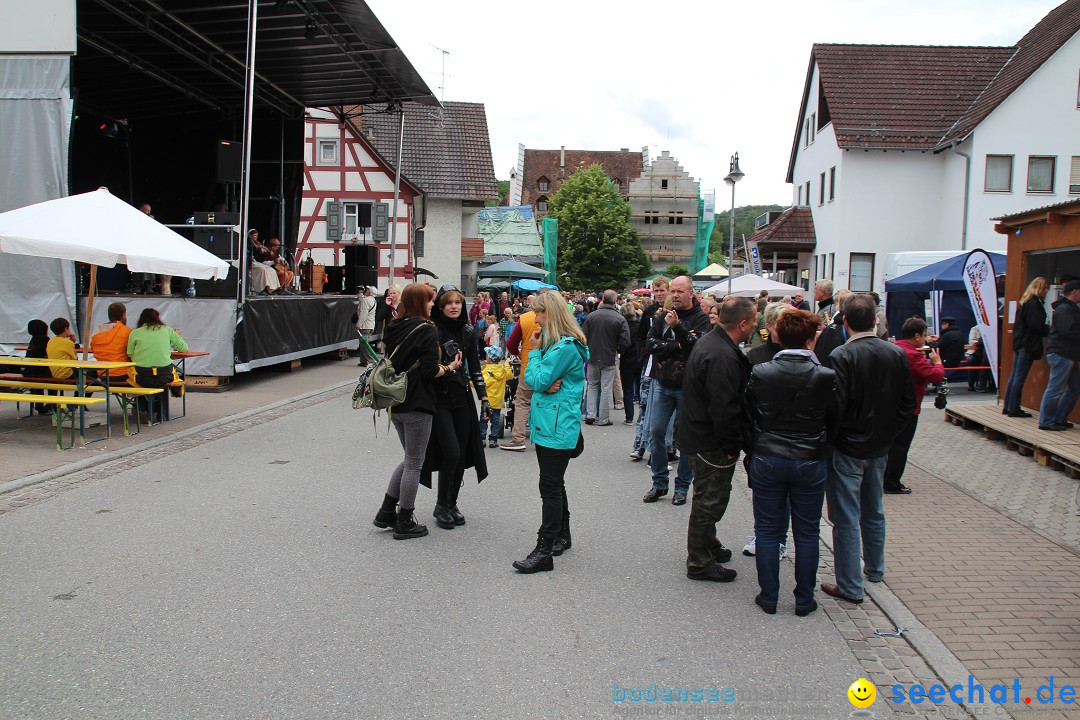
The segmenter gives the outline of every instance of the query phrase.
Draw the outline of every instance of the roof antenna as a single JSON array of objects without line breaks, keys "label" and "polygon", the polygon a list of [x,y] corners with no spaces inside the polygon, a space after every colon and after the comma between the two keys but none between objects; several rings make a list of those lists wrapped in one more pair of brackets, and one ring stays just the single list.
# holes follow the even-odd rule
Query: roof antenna
[{"label": "roof antenna", "polygon": [[450,51],[439,47],[429,43],[429,45],[437,50],[441,53],[441,71],[440,84],[438,88],[440,91],[440,103],[445,101],[446,70],[445,67],[447,58],[450,54]]}]

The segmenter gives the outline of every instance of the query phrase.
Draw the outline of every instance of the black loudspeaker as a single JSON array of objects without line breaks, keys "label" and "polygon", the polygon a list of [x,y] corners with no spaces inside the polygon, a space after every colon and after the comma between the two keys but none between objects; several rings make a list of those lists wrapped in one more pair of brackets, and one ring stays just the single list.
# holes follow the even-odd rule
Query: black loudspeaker
[{"label": "black loudspeaker", "polygon": [[[237,268],[230,266],[227,277],[221,280],[195,280],[196,297],[223,298],[237,298]],[[187,288],[188,284],[186,279],[181,279],[182,290]]]},{"label": "black loudspeaker", "polygon": [[377,282],[377,274],[374,268],[348,266],[345,269],[343,293],[348,294],[356,294],[361,286],[376,286]]},{"label": "black loudspeaker", "polygon": [[240,142],[221,140],[217,142],[217,169],[216,180],[220,182],[235,183],[240,183],[242,179],[242,158],[243,148]]},{"label": "black loudspeaker", "polygon": [[323,294],[342,293],[345,268],[342,266],[327,266],[323,269],[327,279],[323,287]]},{"label": "black loudspeaker", "polygon": [[372,224],[372,205],[365,203],[358,204],[358,227],[363,228],[370,228]]},{"label": "black loudspeaker", "polygon": [[346,245],[344,249],[345,267],[352,267],[375,268],[377,256],[377,247],[369,245]]}]

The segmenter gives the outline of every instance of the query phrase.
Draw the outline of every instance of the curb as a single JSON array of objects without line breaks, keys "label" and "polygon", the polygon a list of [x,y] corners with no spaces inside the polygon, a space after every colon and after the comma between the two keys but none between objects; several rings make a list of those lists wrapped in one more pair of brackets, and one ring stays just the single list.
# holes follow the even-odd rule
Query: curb
[{"label": "curb", "polygon": [[77,461],[49,470],[17,480],[0,483],[0,496],[67,475],[121,459],[238,420],[354,385],[356,381],[350,380],[305,393],[269,404],[222,417],[182,431],[98,456]]}]

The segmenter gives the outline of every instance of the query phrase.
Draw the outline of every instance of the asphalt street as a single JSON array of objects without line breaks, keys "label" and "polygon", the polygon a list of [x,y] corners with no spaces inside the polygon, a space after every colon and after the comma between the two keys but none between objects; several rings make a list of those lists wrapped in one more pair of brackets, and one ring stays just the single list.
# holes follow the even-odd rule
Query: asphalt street
[{"label": "asphalt street", "polygon": [[[555,561],[556,571],[524,577],[510,567],[531,549],[541,514],[534,454],[488,450],[491,476],[479,486],[469,471],[459,504],[468,521],[466,526],[442,531],[430,519],[434,493],[421,487],[417,512],[431,534],[422,540],[396,541],[371,525],[391,470],[402,456],[397,438],[368,412],[351,409],[347,387],[327,402],[302,404],[278,419],[251,422],[246,430],[130,468],[103,466],[98,476],[52,499],[0,516],[0,606],[5,620],[0,652],[0,718],[577,718],[655,716],[795,718],[852,718],[846,688],[863,673],[836,627],[822,611],[802,619],[794,615],[790,561],[783,564],[780,612],[768,617],[753,604],[756,587],[753,560],[738,553],[753,524],[742,471],[727,516],[719,526],[722,541],[734,549],[738,580],[724,586],[685,579],[685,532],[690,506],[641,503],[650,481],[646,464],[629,462],[631,427],[585,427],[586,452],[567,472],[575,546]],[[648,701],[654,687],[714,691],[720,700]],[[886,703],[878,701],[864,717],[893,717]]]}]

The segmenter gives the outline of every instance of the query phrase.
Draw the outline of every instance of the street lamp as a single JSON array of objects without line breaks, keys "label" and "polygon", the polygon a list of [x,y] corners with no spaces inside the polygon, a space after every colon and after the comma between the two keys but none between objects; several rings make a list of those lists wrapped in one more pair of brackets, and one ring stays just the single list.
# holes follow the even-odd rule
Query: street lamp
[{"label": "street lamp", "polygon": [[728,270],[729,274],[728,289],[728,295],[730,295],[732,290],[733,263],[734,247],[734,230],[735,184],[743,178],[745,174],[740,170],[738,153],[737,152],[731,157],[728,175],[724,178],[724,182],[731,187],[731,210],[730,212]]}]

